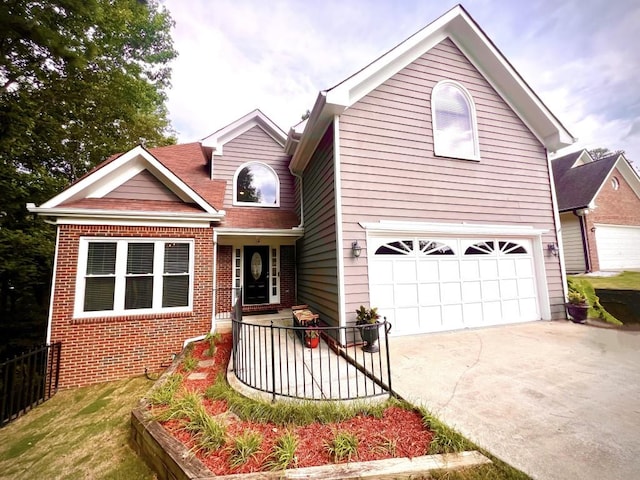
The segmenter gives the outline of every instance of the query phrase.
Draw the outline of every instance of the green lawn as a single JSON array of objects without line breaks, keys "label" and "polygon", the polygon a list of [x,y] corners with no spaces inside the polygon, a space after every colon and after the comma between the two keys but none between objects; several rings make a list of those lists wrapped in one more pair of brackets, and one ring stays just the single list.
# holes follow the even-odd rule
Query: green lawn
[{"label": "green lawn", "polygon": [[77,389],[61,391],[49,400],[0,430],[0,479],[68,479],[151,480],[156,478],[153,473],[128,445],[130,430],[129,420],[131,411],[151,386],[151,382],[144,378],[135,378]]},{"label": "green lawn", "polygon": [[625,271],[615,276],[604,277],[590,276],[571,276],[571,278],[586,280],[595,288],[608,289],[631,290],[640,290],[640,272]]}]

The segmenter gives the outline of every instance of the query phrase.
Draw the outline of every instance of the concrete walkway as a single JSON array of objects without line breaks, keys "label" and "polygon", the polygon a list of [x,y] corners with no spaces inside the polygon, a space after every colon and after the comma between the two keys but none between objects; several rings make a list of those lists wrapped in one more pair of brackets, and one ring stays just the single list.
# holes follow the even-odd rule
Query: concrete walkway
[{"label": "concrete walkway", "polygon": [[537,479],[553,480],[590,479],[623,479],[640,478],[640,332],[605,329],[562,321],[553,321],[454,332],[391,338],[391,353],[393,389],[408,400],[424,405],[441,419],[480,446]]}]

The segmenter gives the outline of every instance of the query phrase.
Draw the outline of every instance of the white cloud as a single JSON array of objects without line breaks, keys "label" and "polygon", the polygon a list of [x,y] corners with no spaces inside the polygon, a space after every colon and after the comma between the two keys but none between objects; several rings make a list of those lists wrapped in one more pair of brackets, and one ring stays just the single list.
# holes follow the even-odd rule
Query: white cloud
[{"label": "white cloud", "polygon": [[[458,2],[451,0],[445,2],[364,0],[329,0],[321,2],[239,0],[191,1],[167,0],[165,4],[176,22],[174,41],[180,55],[174,64],[173,83],[168,105],[172,121],[182,141],[199,139],[258,107],[286,131],[314,102],[319,90],[330,87],[352,74],[436,18]],[[599,0],[533,0],[526,2],[503,0],[467,0],[465,7],[548,106],[573,134],[584,144],[626,150],[630,158],[640,158],[640,65],[639,43],[640,5],[634,0],[603,2]]]}]

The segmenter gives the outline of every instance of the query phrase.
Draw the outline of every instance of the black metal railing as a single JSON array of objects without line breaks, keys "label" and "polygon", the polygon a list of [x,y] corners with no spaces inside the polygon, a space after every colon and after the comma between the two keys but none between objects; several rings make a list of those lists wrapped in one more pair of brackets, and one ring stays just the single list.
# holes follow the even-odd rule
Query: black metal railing
[{"label": "black metal railing", "polygon": [[0,364],[0,426],[4,426],[37,405],[47,400],[55,394],[58,388],[60,364],[61,341],[48,345],[41,346]]},{"label": "black metal railing", "polygon": [[[391,379],[388,344],[389,323],[385,321],[371,327],[379,337],[372,349],[370,344],[365,352],[359,338],[361,327],[353,326],[338,327],[324,326],[293,326],[292,318],[262,321],[252,318],[248,323],[239,316],[232,319],[233,333],[233,372],[238,380],[249,387],[271,394],[273,401],[278,396],[302,399],[325,400],[348,400],[368,398],[390,394],[391,390]],[[306,343],[309,336],[320,338],[316,348],[307,348]]]}]

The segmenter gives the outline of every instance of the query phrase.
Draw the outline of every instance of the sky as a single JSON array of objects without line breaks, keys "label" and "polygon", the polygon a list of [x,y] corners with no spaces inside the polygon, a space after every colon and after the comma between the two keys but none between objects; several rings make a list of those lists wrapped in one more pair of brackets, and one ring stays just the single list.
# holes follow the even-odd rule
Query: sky
[{"label": "sky", "polygon": [[[440,16],[459,2],[446,0],[162,0],[175,22],[173,33],[174,45],[179,55],[173,63],[172,87],[168,93],[168,106],[171,121],[180,142],[197,141],[257,108],[286,132],[312,107],[319,92],[337,84]],[[640,0],[466,0],[463,6],[553,113],[578,141],[558,153],[563,154],[583,148],[605,147],[614,150],[625,150],[627,158],[640,162]]]}]

